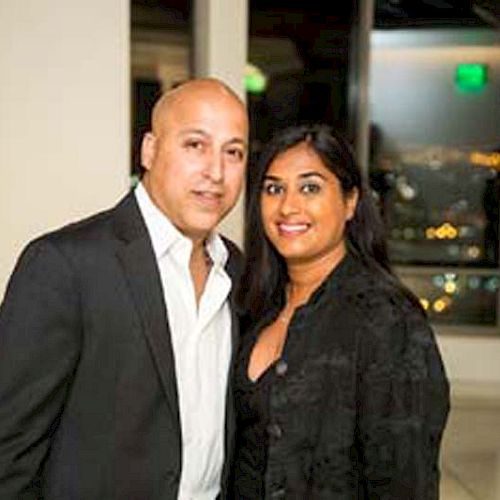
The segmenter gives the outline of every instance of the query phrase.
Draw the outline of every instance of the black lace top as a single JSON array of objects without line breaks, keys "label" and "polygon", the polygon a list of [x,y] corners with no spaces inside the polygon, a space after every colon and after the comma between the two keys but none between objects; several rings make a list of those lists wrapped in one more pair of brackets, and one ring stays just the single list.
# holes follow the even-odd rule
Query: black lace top
[{"label": "black lace top", "polygon": [[267,456],[269,414],[269,390],[275,376],[274,363],[266,369],[255,382],[249,379],[248,374],[249,359],[257,337],[253,334],[251,338],[247,338],[238,358],[234,385],[237,405],[237,452],[234,469],[235,483],[234,497],[243,500],[264,499],[264,477],[266,466]]},{"label": "black lace top", "polygon": [[251,327],[242,340],[237,371],[235,400],[238,422],[236,459],[234,471],[234,499],[341,500],[437,500],[439,493],[439,447],[449,408],[449,387],[434,335],[422,311],[390,280],[349,255],[314,293],[307,304],[297,309],[289,325],[283,359],[271,367],[255,385],[246,376],[250,351],[254,344],[256,333],[272,320],[277,311],[271,311],[267,319]]}]

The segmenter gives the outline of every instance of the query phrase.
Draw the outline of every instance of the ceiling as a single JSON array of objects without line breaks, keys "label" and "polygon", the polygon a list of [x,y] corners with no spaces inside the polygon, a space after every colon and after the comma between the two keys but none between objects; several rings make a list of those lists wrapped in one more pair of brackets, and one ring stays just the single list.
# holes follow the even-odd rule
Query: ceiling
[{"label": "ceiling", "polygon": [[[374,25],[380,28],[417,27],[460,25],[491,25],[500,28],[500,0],[375,0],[375,12]],[[251,12],[250,30],[253,35],[277,28],[271,21],[279,15],[282,25],[291,24],[295,26],[302,16],[306,20],[323,24],[327,22],[331,26],[349,21],[355,16],[356,0],[345,0],[334,2],[327,2],[321,0],[280,0],[249,0]],[[160,23],[175,24],[179,27],[184,24],[187,29],[194,0],[131,0],[133,24],[143,26],[149,23],[156,26]],[[148,21],[147,11],[152,13]]]},{"label": "ceiling", "polygon": [[499,27],[500,21],[500,2],[496,0],[376,0],[375,25],[379,27],[407,27],[465,25],[491,25]]}]

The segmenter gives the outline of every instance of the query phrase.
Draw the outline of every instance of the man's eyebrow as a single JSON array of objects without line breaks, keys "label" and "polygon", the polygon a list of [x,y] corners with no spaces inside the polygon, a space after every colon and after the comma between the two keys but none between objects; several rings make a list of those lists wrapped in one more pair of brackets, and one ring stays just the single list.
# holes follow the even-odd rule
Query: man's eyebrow
[{"label": "man's eyebrow", "polygon": [[[179,134],[180,137],[193,134],[202,136],[210,139],[210,133],[203,129],[195,128],[189,128],[180,131]],[[245,139],[238,137],[234,137],[225,142],[225,144],[240,144],[247,147],[247,142]]]},{"label": "man's eyebrow", "polygon": [[240,144],[246,147],[247,145],[247,141],[241,138],[235,137],[226,142],[226,144]]},{"label": "man's eyebrow", "polygon": [[209,135],[205,130],[196,128],[187,128],[189,129],[184,129],[179,132],[180,137],[181,136],[193,134],[202,135],[208,137]]}]

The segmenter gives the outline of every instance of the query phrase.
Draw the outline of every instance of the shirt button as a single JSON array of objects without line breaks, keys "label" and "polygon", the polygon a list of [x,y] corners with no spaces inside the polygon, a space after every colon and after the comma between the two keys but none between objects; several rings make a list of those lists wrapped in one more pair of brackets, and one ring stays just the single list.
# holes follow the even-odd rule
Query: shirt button
[{"label": "shirt button", "polygon": [[284,376],[286,373],[288,369],[288,365],[286,361],[284,360],[279,360],[275,368],[276,374],[279,376]]},{"label": "shirt button", "polygon": [[271,497],[274,498],[284,498],[285,496],[285,490],[283,489],[278,489],[280,490],[275,490],[275,491],[271,493]]},{"label": "shirt button", "polygon": [[274,423],[267,425],[267,431],[270,436],[277,439],[281,438],[281,437],[283,433],[281,428],[278,424]]}]

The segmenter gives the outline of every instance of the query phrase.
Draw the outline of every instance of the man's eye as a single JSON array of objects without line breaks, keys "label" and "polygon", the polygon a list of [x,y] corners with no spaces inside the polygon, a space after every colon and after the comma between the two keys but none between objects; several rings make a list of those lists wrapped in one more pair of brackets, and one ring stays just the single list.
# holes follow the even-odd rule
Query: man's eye
[{"label": "man's eye", "polygon": [[284,188],[280,185],[275,183],[268,183],[263,185],[263,192],[268,195],[277,195],[282,193]]},{"label": "man's eye", "polygon": [[198,140],[189,140],[185,142],[185,147],[188,149],[198,150],[202,150],[203,149],[203,145],[202,141]]},{"label": "man's eye", "polygon": [[227,150],[226,151],[227,155],[231,157],[233,159],[237,161],[242,161],[244,158],[244,153],[241,149],[237,148],[232,148]]},{"label": "man's eye", "polygon": [[321,191],[321,187],[319,184],[310,182],[312,183],[306,183],[301,186],[300,191],[305,194],[313,194],[317,193]]}]

